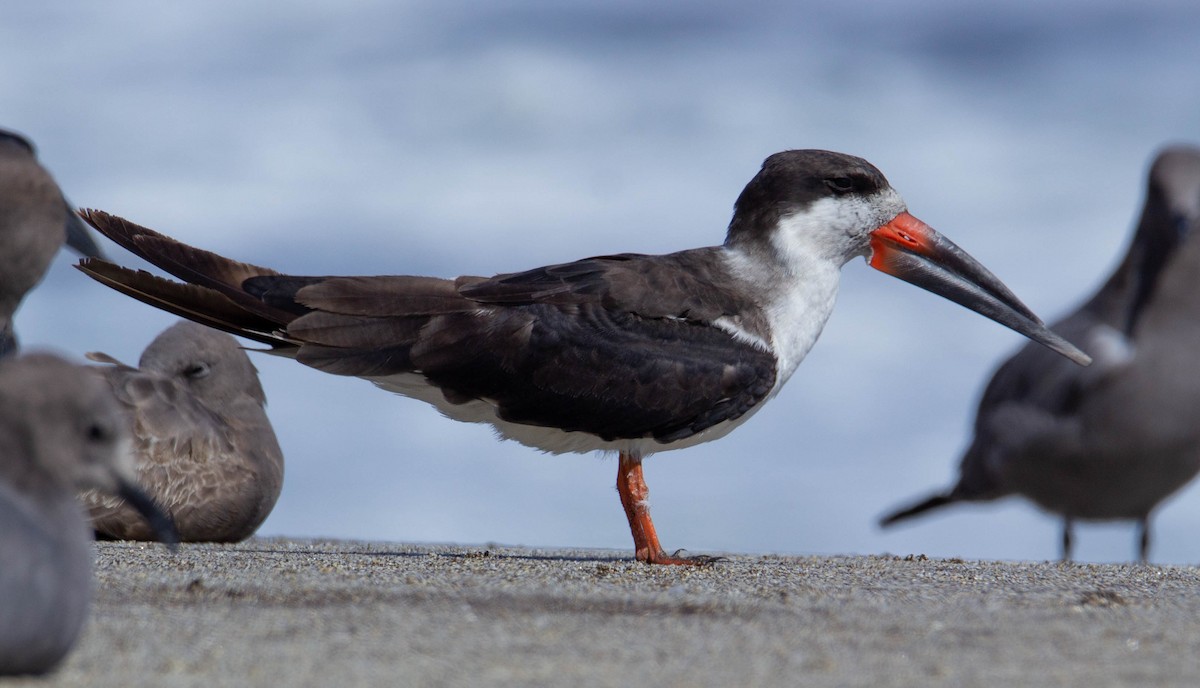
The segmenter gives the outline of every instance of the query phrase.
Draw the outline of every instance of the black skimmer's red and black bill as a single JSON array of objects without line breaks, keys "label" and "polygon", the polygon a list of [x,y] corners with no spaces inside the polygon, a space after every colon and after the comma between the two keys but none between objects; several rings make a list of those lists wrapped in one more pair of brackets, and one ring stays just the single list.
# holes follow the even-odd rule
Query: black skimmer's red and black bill
[{"label": "black skimmer's red and black bill", "polygon": [[652,563],[695,563],[700,560],[665,553],[650,518],[641,459],[654,452],[690,446],[725,436],[776,394],[811,348],[833,308],[841,267],[854,256],[867,257],[872,266],[963,304],[1083,364],[1089,357],[1047,329],[999,280],[961,249],[907,212],[904,202],[875,167],[861,158],[826,151],[800,150],[772,154],[739,196],[724,245],[663,255],[615,254],[492,277],[300,277],[229,260],[96,210],[83,215],[101,233],[189,284],[180,284],[97,260],[82,261],[80,268],[105,284],[165,310],[269,345],[273,351],[329,373],[362,377],[386,389],[427,401],[453,419],[491,424],[500,435],[551,453],[605,451],[619,452],[617,488],[632,531],[637,559]]},{"label": "black skimmer's red and black bill", "polygon": [[976,417],[974,439],[961,460],[959,480],[952,488],[884,517],[882,524],[887,526],[955,502],[991,500],[1018,493],[1063,519],[1061,558],[1071,559],[1073,520],[1136,520],[1140,526],[1139,560],[1146,561],[1150,542],[1149,523],[1153,509],[1200,473],[1200,371],[1196,366],[1196,352],[1200,350],[1200,148],[1176,145],[1161,152],[1151,166],[1144,208],[1129,249],[1114,273],[1081,307],[1054,325],[1095,356],[1095,364],[1086,369],[1068,364],[1036,347],[1025,347],[999,367],[984,392]]},{"label": "black skimmer's red and black bill", "polygon": [[53,257],[65,243],[83,256],[103,257],[87,228],[69,205],[49,172],[39,164],[33,144],[26,137],[0,128],[0,357],[15,352],[17,343],[12,324],[12,318],[24,297],[43,277]]}]

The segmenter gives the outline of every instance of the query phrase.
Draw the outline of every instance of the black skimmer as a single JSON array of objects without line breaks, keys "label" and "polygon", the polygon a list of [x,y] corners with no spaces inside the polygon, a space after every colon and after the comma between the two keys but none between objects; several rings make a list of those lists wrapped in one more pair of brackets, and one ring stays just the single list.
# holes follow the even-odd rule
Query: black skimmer
[{"label": "black skimmer", "polygon": [[38,163],[34,147],[29,140],[14,132],[0,129],[0,357],[15,352],[17,344],[11,320],[23,298],[43,277],[53,257],[64,243],[84,256],[103,257],[86,227],[65,200],[61,191],[48,172]]},{"label": "black skimmer", "polygon": [[1200,375],[1194,359],[1200,343],[1200,148],[1176,145],[1161,152],[1151,166],[1144,208],[1130,247],[1114,273],[1092,297],[1053,327],[1078,342],[1096,359],[1088,369],[1067,364],[1035,347],[1025,347],[998,368],[983,394],[976,418],[974,439],[961,460],[960,477],[953,487],[883,518],[884,526],[957,502],[986,501],[1018,493],[1063,519],[1061,558],[1070,560],[1074,520],[1136,520],[1140,529],[1139,558],[1145,563],[1150,543],[1149,521],[1155,508],[1200,472],[1200,425],[1193,410],[1200,408]]},{"label": "black skimmer", "polygon": [[75,491],[89,488],[120,495],[136,507],[165,542],[174,543],[175,535],[170,521],[135,484],[127,430],[121,412],[105,385],[86,369],[50,355],[34,354],[0,361],[0,547],[0,674],[41,674],[53,669],[72,647],[85,620],[91,596],[92,534]]},{"label": "black skimmer", "polygon": [[617,488],[633,535],[637,559],[650,563],[687,564],[706,560],[669,554],[661,547],[649,514],[641,461],[649,454],[717,439],[732,431],[779,391],[814,343],[832,309],[843,264],[861,255],[874,267],[949,298],[1042,343],[1077,362],[1087,363],[1089,357],[1047,329],[998,279],[956,245],[908,213],[903,200],[874,166],[860,158],[827,151],[799,150],[772,154],[739,196],[724,245],[661,255],[618,254],[495,276],[450,279],[410,276],[348,277],[292,276],[220,257],[103,212],[83,211],[83,217],[103,234],[189,284],[181,284],[97,260],[82,260],[80,268],[101,282],[164,310],[269,345],[272,351],[329,373],[362,377],[387,390],[424,400],[452,419],[492,424],[500,436],[552,453],[606,451],[619,453]]},{"label": "black skimmer", "polygon": [[[133,436],[138,481],[143,489],[172,515],[182,542],[236,542],[251,536],[273,510],[283,483],[283,456],[264,408],[266,400],[254,366],[233,336],[183,320],[162,332],[143,352],[137,369],[101,353],[87,354],[90,360],[111,364],[97,369],[104,377],[129,418]],[[92,491],[82,495],[99,539],[156,540],[154,532],[136,512],[117,498]]]}]

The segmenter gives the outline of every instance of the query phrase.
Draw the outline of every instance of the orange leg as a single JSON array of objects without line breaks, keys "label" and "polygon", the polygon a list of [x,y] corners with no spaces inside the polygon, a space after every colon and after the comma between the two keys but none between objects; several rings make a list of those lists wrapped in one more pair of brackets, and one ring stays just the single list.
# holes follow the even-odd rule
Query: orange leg
[{"label": "orange leg", "polygon": [[717,559],[710,557],[681,557],[678,552],[669,556],[662,548],[649,512],[648,497],[648,488],[644,480],[641,457],[620,451],[617,483],[617,489],[628,520],[634,541],[636,560],[652,564],[699,565],[711,563]]}]

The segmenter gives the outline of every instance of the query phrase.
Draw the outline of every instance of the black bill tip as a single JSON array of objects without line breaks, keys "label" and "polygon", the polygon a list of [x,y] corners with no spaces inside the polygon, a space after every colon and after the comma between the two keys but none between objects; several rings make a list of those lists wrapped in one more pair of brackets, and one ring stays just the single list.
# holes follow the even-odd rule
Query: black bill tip
[{"label": "black bill tip", "polygon": [[177,551],[180,538],[174,522],[170,515],[157,504],[154,500],[138,487],[126,481],[120,481],[117,494],[122,498],[144,518],[154,533],[157,540],[162,543],[172,552]]}]

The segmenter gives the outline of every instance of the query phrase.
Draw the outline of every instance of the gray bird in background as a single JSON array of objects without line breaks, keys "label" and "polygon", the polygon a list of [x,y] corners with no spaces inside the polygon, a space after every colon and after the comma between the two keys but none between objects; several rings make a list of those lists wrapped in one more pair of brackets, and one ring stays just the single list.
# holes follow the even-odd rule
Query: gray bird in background
[{"label": "gray bird in background", "polygon": [[1150,170],[1145,206],[1127,254],[1100,290],[1073,313],[1051,326],[1094,357],[1091,368],[1070,365],[1036,347],[1026,346],[1000,367],[985,390],[976,416],[974,440],[961,460],[959,481],[951,488],[882,518],[884,527],[959,501],[987,501],[1018,493],[1063,518],[1062,558],[1070,560],[1074,520],[1136,520],[1140,531],[1139,560],[1146,561],[1150,543],[1150,518],[1157,505],[1191,481],[1200,469],[1200,369],[1195,365],[1200,346],[1200,157],[1200,148],[1176,145],[1160,152]]},{"label": "gray bird in background", "polygon": [[93,239],[91,233],[70,206],[50,174],[38,163],[34,147],[29,140],[13,132],[0,129],[0,357],[13,353],[18,348],[11,321],[25,294],[40,282],[53,257],[64,243],[83,256],[99,257],[103,255]]},{"label": "gray bird in background", "polygon": [[[103,354],[88,354],[90,360],[112,364],[98,369],[123,407],[133,433],[138,481],[158,503],[171,513],[183,541],[237,542],[252,535],[272,511],[283,486],[283,456],[265,410],[266,399],[254,367],[233,336],[194,323],[181,321],[162,332],[145,350],[136,369]],[[92,491],[84,495],[98,538],[148,540],[154,533],[134,511],[118,499]]]},{"label": "gray bird in background", "polygon": [[92,489],[120,495],[134,505],[163,541],[173,544],[176,538],[170,521],[135,484],[129,437],[120,409],[103,383],[84,368],[47,354],[35,354],[0,362],[0,648],[0,675],[42,673],[51,670],[73,646],[85,619],[91,595],[92,533],[76,495],[78,489]]}]

